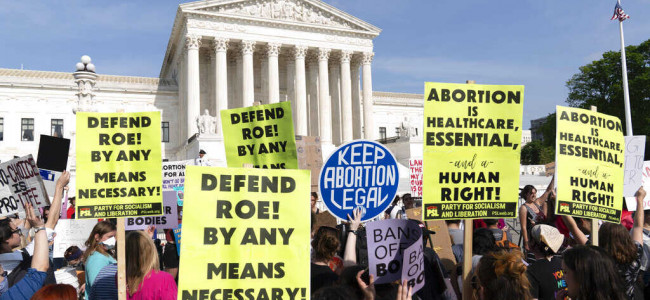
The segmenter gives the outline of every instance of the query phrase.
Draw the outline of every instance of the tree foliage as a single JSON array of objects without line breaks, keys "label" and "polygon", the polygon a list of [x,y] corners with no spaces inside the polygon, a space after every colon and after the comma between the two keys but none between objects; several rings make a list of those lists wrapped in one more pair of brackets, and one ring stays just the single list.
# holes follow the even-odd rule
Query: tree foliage
[{"label": "tree foliage", "polygon": [[[625,116],[622,78],[621,57],[620,52],[610,51],[605,53],[601,59],[580,67],[580,72],[574,75],[566,84],[569,90],[567,102],[570,106],[588,109],[592,105],[596,105],[599,112],[619,117],[625,129]],[[638,45],[626,47],[626,51],[631,112],[633,131],[634,135],[650,135],[650,39]]]}]

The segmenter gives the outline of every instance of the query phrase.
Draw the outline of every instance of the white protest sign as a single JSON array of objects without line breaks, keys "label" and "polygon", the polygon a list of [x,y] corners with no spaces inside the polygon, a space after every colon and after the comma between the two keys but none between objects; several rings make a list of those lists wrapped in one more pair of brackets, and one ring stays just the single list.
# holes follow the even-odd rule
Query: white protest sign
[{"label": "white protest sign", "polygon": [[421,198],[423,189],[422,182],[423,176],[422,163],[422,159],[410,159],[409,162],[410,175],[410,179],[411,197],[417,197]]},{"label": "white protest sign", "polygon": [[[642,183],[645,191],[648,192],[650,191],[650,161],[645,161],[643,166],[642,173]],[[635,197],[625,197],[626,204],[629,211],[637,211],[636,199]],[[648,193],[644,199],[643,204],[644,202],[644,210],[650,209],[650,193]]]},{"label": "white protest sign", "polygon": [[55,228],[56,236],[54,239],[53,254],[54,259],[63,257],[66,249],[71,246],[76,246],[82,249],[82,250],[86,248],[84,244],[88,238],[94,227],[97,224],[98,220],[94,219],[62,219],[64,220],[59,220]]},{"label": "white protest sign", "polygon": [[624,179],[624,197],[633,197],[638,189],[642,184],[642,173],[644,162],[646,136],[626,136],[625,139],[626,144],[625,149]]},{"label": "white protest sign", "polygon": [[29,201],[35,208],[39,208],[50,205],[50,203],[46,193],[44,185],[35,161],[31,154],[23,157],[17,158],[4,163],[0,164],[0,216],[5,216],[24,211],[25,204]]},{"label": "white protest sign", "polygon": [[180,187],[184,186],[185,172],[185,166],[192,161],[174,161],[172,162],[163,162],[163,183],[162,187],[163,191],[174,191],[174,187]]}]

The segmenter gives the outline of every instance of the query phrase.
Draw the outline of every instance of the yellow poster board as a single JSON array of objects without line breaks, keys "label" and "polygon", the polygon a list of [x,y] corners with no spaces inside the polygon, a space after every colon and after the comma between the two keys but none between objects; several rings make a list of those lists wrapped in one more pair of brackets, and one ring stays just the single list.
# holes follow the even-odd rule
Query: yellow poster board
[{"label": "yellow poster board", "polygon": [[298,170],[226,168],[187,166],[185,186],[185,203],[179,279],[178,299],[308,299],[310,294],[310,205],[307,200],[310,196],[310,174],[308,170]]},{"label": "yellow poster board", "polygon": [[556,135],[556,161],[555,165],[557,194],[556,214],[568,215],[620,223],[623,199],[625,141],[620,120],[615,117],[592,111],[576,108],[557,106],[556,111],[557,130]]},{"label": "yellow poster board", "polygon": [[77,112],[76,158],[77,167],[76,183],[77,193],[76,218],[81,219],[114,218],[161,215],[163,211],[162,198],[161,121],[160,112],[118,113],[99,113]]},{"label": "yellow poster board", "polygon": [[517,216],[521,135],[524,94],[524,86],[433,83],[425,83],[424,104],[423,200],[423,215],[425,220],[449,219],[512,218]]}]

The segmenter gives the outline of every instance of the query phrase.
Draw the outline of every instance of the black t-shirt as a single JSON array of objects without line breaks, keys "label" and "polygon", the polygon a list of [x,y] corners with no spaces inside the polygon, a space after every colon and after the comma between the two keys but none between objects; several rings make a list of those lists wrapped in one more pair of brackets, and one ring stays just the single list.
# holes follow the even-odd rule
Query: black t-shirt
[{"label": "black t-shirt", "polygon": [[533,297],[542,300],[556,300],[555,294],[558,291],[566,288],[566,282],[564,278],[564,272],[562,269],[562,258],[559,256],[555,256],[549,261],[548,259],[544,258],[537,260],[529,265],[527,271],[527,275],[531,284],[530,290]]},{"label": "black t-shirt", "polygon": [[338,279],[338,275],[331,270],[328,266],[318,265],[311,262],[311,294],[315,293],[320,288],[333,285]]}]

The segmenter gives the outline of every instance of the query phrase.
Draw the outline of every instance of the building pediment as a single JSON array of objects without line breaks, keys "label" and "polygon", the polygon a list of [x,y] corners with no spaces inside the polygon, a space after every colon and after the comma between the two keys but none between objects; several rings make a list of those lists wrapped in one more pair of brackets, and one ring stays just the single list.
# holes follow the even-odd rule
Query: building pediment
[{"label": "building pediment", "polygon": [[259,19],[273,22],[294,23],[323,27],[328,27],[332,29],[338,29],[359,31],[373,35],[378,35],[381,30],[374,26],[350,15],[334,7],[319,0],[214,0],[210,1],[197,1],[180,5],[182,12],[193,12],[198,13],[202,12],[227,16]]}]

